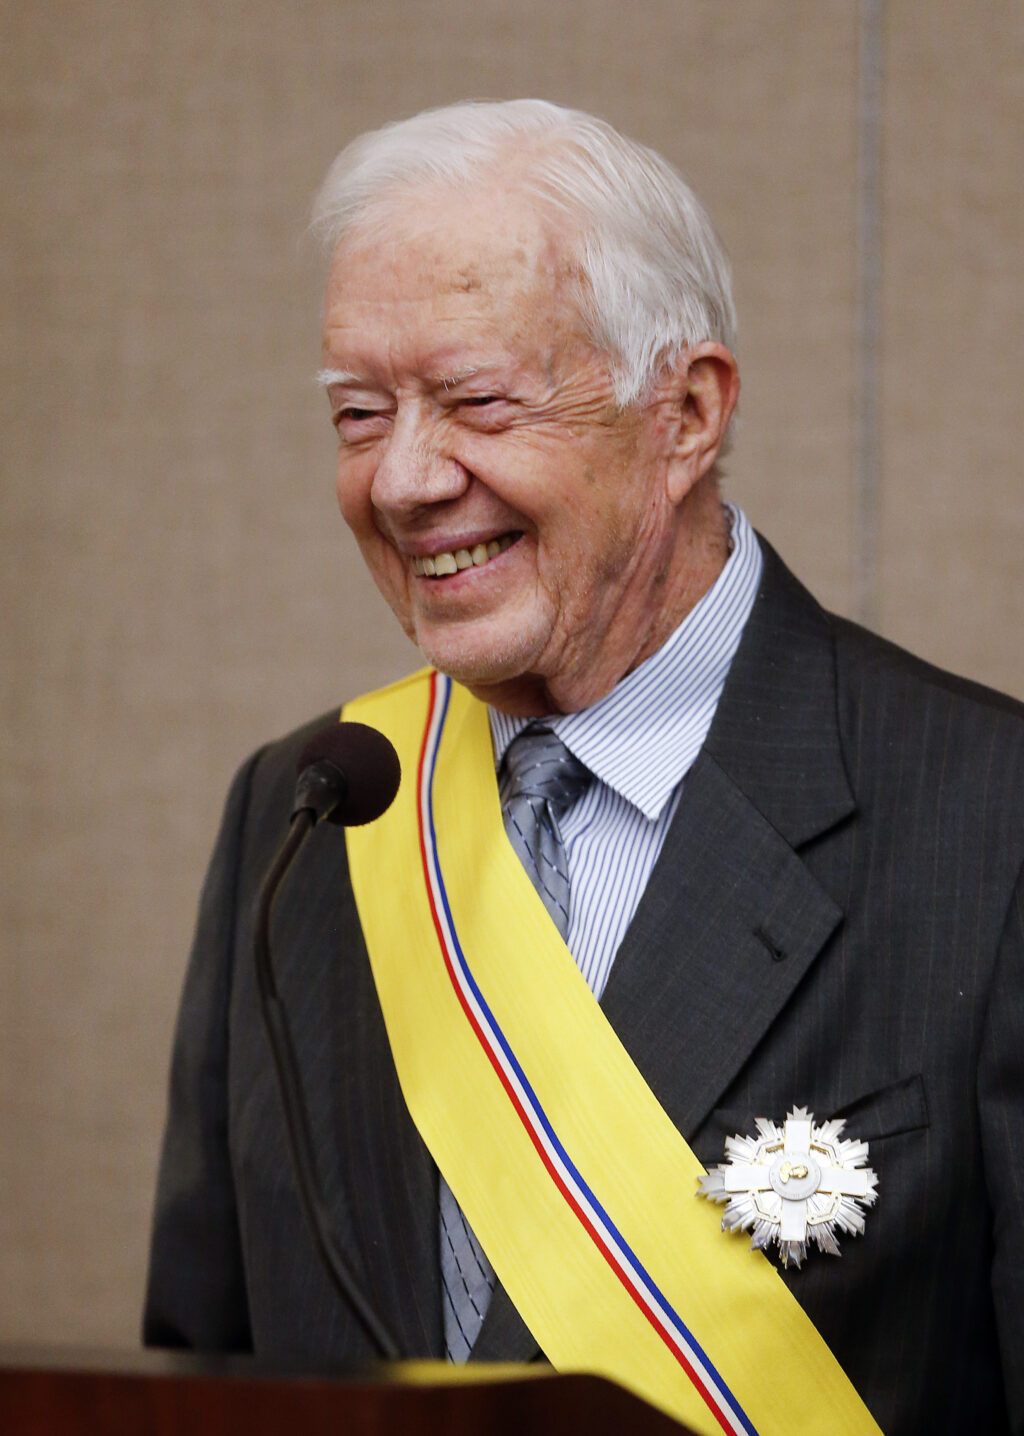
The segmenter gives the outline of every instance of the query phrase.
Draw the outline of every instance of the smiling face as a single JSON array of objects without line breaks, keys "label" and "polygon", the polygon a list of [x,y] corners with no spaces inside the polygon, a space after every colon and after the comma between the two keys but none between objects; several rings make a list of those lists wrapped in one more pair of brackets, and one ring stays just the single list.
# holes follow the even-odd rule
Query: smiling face
[{"label": "smiling face", "polygon": [[493,192],[471,195],[446,189],[407,195],[392,213],[402,221],[350,230],[334,254],[324,307],[324,378],[339,439],[338,502],[380,590],[428,660],[497,706],[524,713],[570,711],[591,704],[658,647],[715,575],[696,560],[684,504],[671,491],[679,424],[668,401],[619,411],[607,362],[587,341],[570,297],[572,277],[556,232],[524,197]]}]

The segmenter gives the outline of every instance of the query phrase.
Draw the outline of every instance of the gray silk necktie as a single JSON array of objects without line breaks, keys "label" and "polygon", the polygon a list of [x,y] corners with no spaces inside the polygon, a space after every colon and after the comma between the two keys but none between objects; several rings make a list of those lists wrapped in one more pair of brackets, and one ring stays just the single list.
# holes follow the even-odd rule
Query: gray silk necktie
[{"label": "gray silk necktie", "polygon": [[[566,855],[558,822],[591,782],[591,775],[551,730],[527,728],[511,742],[505,756],[500,782],[505,831],[563,938],[567,934],[569,918],[569,881]],[[465,1362],[475,1342],[494,1289],[494,1272],[443,1176],[440,1183],[441,1266],[444,1289],[444,1323],[446,1350],[450,1361]]]}]

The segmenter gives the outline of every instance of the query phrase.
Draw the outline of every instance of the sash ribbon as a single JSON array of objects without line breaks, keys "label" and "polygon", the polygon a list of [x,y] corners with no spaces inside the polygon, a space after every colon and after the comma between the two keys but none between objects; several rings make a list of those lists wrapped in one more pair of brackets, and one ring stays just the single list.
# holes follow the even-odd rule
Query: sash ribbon
[{"label": "sash ribbon", "polygon": [[863,1436],[878,1429],[840,1367],[767,1258],[720,1229],[720,1213],[695,1194],[703,1168],[658,1103],[593,997],[503,832],[486,707],[443,675],[428,670],[347,706],[343,716],[379,727],[397,747],[405,778],[394,805],[376,824],[347,830],[351,878],[398,1074],[411,1115],[519,1312],[556,1370],[593,1371],[610,1377],[707,1436],[811,1436],[826,1429],[838,1436]]}]

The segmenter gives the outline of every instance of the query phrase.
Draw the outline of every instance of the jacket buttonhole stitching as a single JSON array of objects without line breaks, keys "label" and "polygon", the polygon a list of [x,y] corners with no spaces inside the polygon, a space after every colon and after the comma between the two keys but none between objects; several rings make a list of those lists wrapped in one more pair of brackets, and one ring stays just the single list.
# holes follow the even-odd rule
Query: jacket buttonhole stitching
[{"label": "jacket buttonhole stitching", "polygon": [[755,931],[755,935],[768,951],[775,962],[779,962],[785,959],[786,953],[765,931],[762,927],[758,927]]}]

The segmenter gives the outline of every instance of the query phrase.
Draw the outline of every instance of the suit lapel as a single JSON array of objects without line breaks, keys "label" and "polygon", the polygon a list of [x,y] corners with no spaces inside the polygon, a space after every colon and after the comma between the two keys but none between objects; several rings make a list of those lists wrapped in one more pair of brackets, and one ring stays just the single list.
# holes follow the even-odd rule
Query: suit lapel
[{"label": "suit lapel", "polygon": [[799,858],[713,759],[704,753],[688,776],[681,806],[643,900],[616,959],[603,1002],[606,1015],[675,1125],[689,1139],[756,1046],[841,918],[840,910],[815,882]]},{"label": "suit lapel", "polygon": [[765,568],[760,589],[705,746],[685,781],[679,809],[648,887],[616,959],[603,1001],[603,1009],[663,1106],[686,1138],[691,1136],[759,1043],[843,915],[805,866],[796,849],[846,819],[855,810],[838,739],[833,645],[828,619],[765,544]]}]

